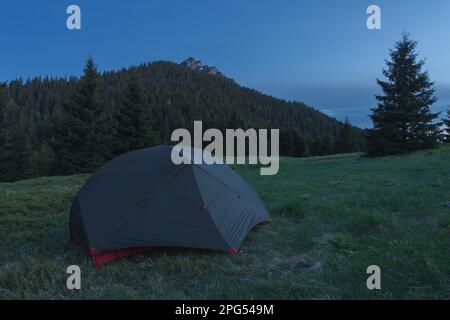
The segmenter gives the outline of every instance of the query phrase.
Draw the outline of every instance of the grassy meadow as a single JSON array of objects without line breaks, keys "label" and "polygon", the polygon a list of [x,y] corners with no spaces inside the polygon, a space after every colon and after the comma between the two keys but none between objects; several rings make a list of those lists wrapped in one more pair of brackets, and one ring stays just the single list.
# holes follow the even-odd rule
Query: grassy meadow
[{"label": "grassy meadow", "polygon": [[[271,177],[260,177],[258,168],[249,167],[236,169],[258,191],[273,218],[273,222],[252,231],[242,245],[242,256],[238,257],[227,253],[184,249],[164,249],[115,261],[96,271],[88,257],[83,251],[68,244],[68,212],[73,198],[88,176],[46,177],[11,183],[0,183],[0,299],[291,299],[450,299],[450,147],[403,156],[368,159],[357,154],[297,159],[282,158],[278,175]],[[80,265],[82,272],[82,290],[75,292],[66,289],[66,267],[72,264]],[[366,267],[374,264],[381,267],[381,291],[369,291],[366,286]]]}]

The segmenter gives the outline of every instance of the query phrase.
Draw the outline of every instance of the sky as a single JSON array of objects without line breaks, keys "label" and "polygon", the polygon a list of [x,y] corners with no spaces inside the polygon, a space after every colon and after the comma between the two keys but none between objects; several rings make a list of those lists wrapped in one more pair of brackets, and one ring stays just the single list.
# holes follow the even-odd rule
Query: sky
[{"label": "sky", "polygon": [[[80,75],[87,57],[91,54],[101,70],[111,70],[156,60],[179,62],[192,56],[214,66],[241,84],[284,99],[301,101],[341,120],[348,116],[351,122],[362,127],[370,127],[369,110],[377,105],[373,95],[380,93],[375,81],[382,76],[381,72],[390,49],[405,30],[417,41],[420,57],[426,59],[426,68],[435,82],[439,101],[432,108],[436,111],[444,110],[450,103],[450,0],[375,0],[371,1],[361,0],[232,0],[222,1],[200,0],[70,0],[16,0],[0,3],[0,36],[1,42],[0,81],[39,76],[59,76]],[[382,30],[369,30],[366,25],[367,7],[373,3],[381,8]],[[67,8],[71,3],[81,7],[81,30],[68,30],[66,26]]]}]

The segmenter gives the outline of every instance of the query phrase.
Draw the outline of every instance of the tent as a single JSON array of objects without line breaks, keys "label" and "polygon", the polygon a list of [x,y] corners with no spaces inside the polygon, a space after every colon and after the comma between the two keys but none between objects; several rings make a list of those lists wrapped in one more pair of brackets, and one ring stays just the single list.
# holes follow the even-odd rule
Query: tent
[{"label": "tent", "polygon": [[92,258],[97,267],[111,260],[157,247],[174,247],[197,248],[228,251],[237,254],[241,243],[248,233],[255,225],[272,220],[256,192],[235,172],[225,164],[187,164],[175,165],[171,159],[172,147],[164,145],[130,152],[113,159],[104,165],[90,177],[74,199],[70,214],[70,238],[73,243],[85,248]]}]

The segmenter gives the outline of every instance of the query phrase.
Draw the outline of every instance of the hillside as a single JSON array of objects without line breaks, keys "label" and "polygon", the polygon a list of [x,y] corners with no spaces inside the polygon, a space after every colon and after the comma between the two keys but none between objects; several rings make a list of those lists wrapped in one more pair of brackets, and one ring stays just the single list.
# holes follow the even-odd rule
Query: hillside
[{"label": "hillside", "polygon": [[[343,127],[342,123],[302,103],[284,101],[241,86],[221,73],[217,68],[204,65],[200,61],[190,58],[180,64],[162,61],[144,64],[116,71],[109,71],[102,74],[106,102],[109,114],[113,115],[129,78],[133,75],[137,75],[144,80],[146,93],[153,116],[153,129],[159,134],[162,143],[168,143],[172,131],[177,128],[191,128],[194,120],[203,120],[205,129],[209,127],[224,129],[228,127],[280,128],[283,154],[299,156],[310,154],[329,154],[338,151],[336,144]],[[38,78],[23,81],[19,80],[10,81],[7,88],[11,101],[7,111],[7,117],[12,127],[22,124],[26,131],[32,149],[38,151],[43,146],[52,142],[55,135],[55,129],[61,122],[62,107],[66,103],[78,80],[74,77],[65,79],[59,78]],[[365,147],[361,130],[353,127],[360,150]],[[289,154],[296,143],[303,145],[296,154]]]},{"label": "hillside", "polygon": [[[242,245],[243,255],[239,257],[224,253],[193,250],[167,249],[123,259],[112,263],[97,272],[81,250],[68,245],[68,212],[73,197],[88,176],[46,177],[12,183],[0,183],[0,299],[30,298],[35,299],[125,298],[172,299],[222,299],[297,299],[310,298],[333,299],[384,299],[406,298],[419,299],[448,298],[450,294],[450,147],[404,156],[369,159],[362,158],[357,154],[305,158],[301,159],[283,158],[278,176],[261,177],[257,168],[242,168],[238,171],[254,186],[266,204],[274,221],[251,232]],[[72,293],[66,289],[66,266],[77,263],[82,268],[82,291]],[[370,292],[366,287],[366,267],[373,264],[380,265],[382,272],[382,290]]]}]

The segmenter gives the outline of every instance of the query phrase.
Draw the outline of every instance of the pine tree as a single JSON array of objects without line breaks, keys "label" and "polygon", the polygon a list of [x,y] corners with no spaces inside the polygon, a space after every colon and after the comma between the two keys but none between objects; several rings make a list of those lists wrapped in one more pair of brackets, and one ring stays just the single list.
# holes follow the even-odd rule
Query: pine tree
[{"label": "pine tree", "polygon": [[64,106],[63,119],[55,138],[55,142],[53,146],[57,159],[55,171],[60,174],[71,174],[89,172],[93,171],[109,158],[110,151],[111,125],[108,115],[104,98],[103,86],[100,75],[96,67],[92,58],[88,58],[84,72],[75,89]]},{"label": "pine tree", "polygon": [[157,144],[159,140],[157,136],[152,130],[151,111],[145,92],[144,84],[142,80],[133,76],[129,81],[121,102],[116,120],[115,137],[114,145],[115,154],[119,154],[138,149],[153,146]]},{"label": "pine tree", "polygon": [[438,125],[433,123],[439,114],[431,113],[430,107],[436,100],[433,87],[434,83],[430,81],[428,73],[422,70],[424,65],[424,60],[418,61],[416,52],[417,42],[410,40],[409,35],[405,33],[401,40],[397,42],[394,49],[390,53],[390,60],[386,61],[387,67],[382,72],[388,81],[377,80],[384,94],[376,97],[379,106],[372,110],[373,129],[369,132],[367,139],[368,154],[373,156],[402,153],[433,147],[436,145],[439,135]]},{"label": "pine tree", "polygon": [[358,149],[357,148],[356,141],[356,137],[353,129],[348,119],[349,118],[346,118],[344,124],[337,141],[336,144],[336,152],[341,153],[348,153],[353,152]]},{"label": "pine tree", "polygon": [[450,143],[450,106],[449,109],[447,112],[447,119],[442,119],[444,126],[445,124],[444,133],[444,142],[446,143]]}]

